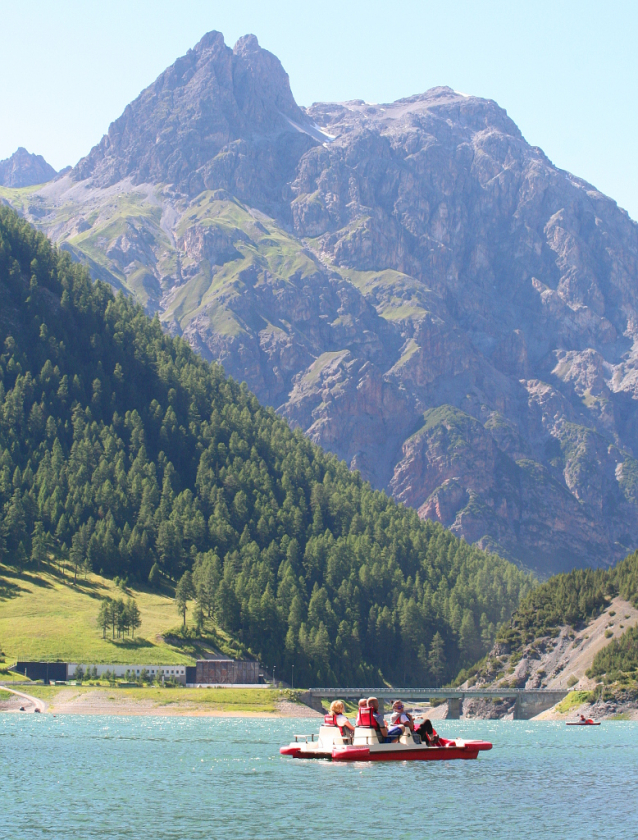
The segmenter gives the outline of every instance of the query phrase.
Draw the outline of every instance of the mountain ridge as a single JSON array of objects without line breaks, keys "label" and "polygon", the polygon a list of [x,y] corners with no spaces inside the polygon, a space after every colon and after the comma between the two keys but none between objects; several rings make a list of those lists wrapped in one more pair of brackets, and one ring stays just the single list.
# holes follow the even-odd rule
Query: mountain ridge
[{"label": "mountain ridge", "polygon": [[[232,50],[213,32],[142,93],[120,119],[130,127],[130,142],[103,140],[73,172],[32,194],[5,194],[5,199],[103,279],[131,293],[175,335],[181,335],[207,359],[217,361],[316,442],[339,456],[373,483],[470,540],[544,574],[583,565],[610,565],[638,546],[638,227],[614,202],[586,182],[555,167],[540,149],[531,146],[498,103],[440,87],[393,103],[316,103],[304,110],[295,105],[284,68],[249,35]],[[158,145],[148,141],[165,123],[171,129]],[[159,117],[171,78],[169,117]]]}]

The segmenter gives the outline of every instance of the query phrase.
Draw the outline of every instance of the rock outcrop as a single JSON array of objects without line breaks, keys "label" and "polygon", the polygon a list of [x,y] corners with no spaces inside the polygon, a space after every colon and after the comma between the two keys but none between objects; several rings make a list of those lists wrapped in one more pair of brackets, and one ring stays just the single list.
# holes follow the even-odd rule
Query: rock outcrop
[{"label": "rock outcrop", "polygon": [[581,565],[611,564],[638,546],[638,226],[610,199],[582,180],[556,168],[538,148],[530,146],[505,111],[493,102],[442,88],[380,106],[359,101],[297,107],[281,63],[248,35],[232,49],[213,31],[143,92],[72,172],[24,199],[21,211],[103,278],[132,293],[173,332],[184,335],[206,358],[215,359],[319,443],[345,459],[375,485],[467,538],[545,574]]},{"label": "rock outcrop", "polygon": [[0,186],[12,188],[21,188],[45,183],[53,179],[57,175],[56,170],[51,167],[41,155],[30,154],[25,148],[20,147],[10,158],[0,161]]}]

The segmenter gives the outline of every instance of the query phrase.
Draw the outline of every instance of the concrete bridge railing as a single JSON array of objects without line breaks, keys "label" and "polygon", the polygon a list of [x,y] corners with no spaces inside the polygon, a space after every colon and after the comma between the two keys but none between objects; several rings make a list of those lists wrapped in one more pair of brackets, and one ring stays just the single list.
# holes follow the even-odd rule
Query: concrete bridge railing
[{"label": "concrete bridge railing", "polygon": [[379,700],[382,709],[385,701],[400,698],[404,701],[424,702],[433,699],[442,699],[448,701],[448,719],[458,719],[461,714],[463,700],[473,698],[487,699],[502,698],[515,699],[514,718],[524,720],[532,718],[559,702],[569,693],[565,690],[539,689],[534,690],[510,688],[487,689],[475,688],[464,689],[458,688],[357,688],[312,688],[301,698],[310,706],[318,711],[323,711],[321,701],[334,699],[357,700],[363,697],[376,696]]}]

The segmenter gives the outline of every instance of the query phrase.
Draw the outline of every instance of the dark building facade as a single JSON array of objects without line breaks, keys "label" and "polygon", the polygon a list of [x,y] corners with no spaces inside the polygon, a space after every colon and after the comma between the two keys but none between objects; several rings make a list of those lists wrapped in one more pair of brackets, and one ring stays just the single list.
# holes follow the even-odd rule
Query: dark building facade
[{"label": "dark building facade", "polygon": [[259,663],[254,661],[238,661],[230,660],[198,660],[196,664],[196,676],[195,683],[200,684],[255,684],[259,682]]},{"label": "dark building facade", "polygon": [[25,676],[30,680],[59,681],[63,682],[67,680],[68,668],[67,663],[59,662],[50,662],[18,661],[12,670]]}]

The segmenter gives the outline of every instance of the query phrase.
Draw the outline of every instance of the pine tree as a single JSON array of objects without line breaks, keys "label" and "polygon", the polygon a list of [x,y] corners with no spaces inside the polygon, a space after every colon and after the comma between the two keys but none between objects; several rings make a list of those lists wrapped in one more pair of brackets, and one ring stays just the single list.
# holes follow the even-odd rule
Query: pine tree
[{"label": "pine tree", "polygon": [[118,599],[116,602],[117,617],[116,615],[116,624],[119,636],[123,637],[129,625],[128,622],[128,613],[126,605],[122,599]]},{"label": "pine tree", "polygon": [[74,569],[74,584],[77,583],[77,576],[78,570],[84,563],[86,555],[86,547],[85,542],[84,533],[81,529],[73,535],[70,556],[71,563]]},{"label": "pine tree", "polygon": [[130,597],[127,603],[128,623],[132,631],[133,637],[135,636],[135,631],[142,625],[141,613],[135,600]]},{"label": "pine tree", "polygon": [[459,638],[459,647],[462,659],[462,665],[467,666],[471,665],[480,657],[481,647],[480,638],[477,632],[473,616],[470,610],[467,610],[463,617],[460,629]]},{"label": "pine tree", "polygon": [[45,562],[47,558],[46,547],[46,541],[43,523],[39,521],[35,523],[32,538],[31,562],[35,565],[36,569],[40,567],[41,564]]},{"label": "pine tree", "polygon": [[107,598],[101,601],[98,613],[98,618],[97,620],[98,626],[103,632],[103,638],[106,638],[106,632],[111,622],[111,600]]},{"label": "pine tree", "polygon": [[118,623],[119,611],[118,600],[109,600],[109,617],[110,623],[112,627],[112,638],[115,639],[115,630]]},{"label": "pine tree", "polygon": [[186,622],[187,602],[194,597],[194,592],[191,573],[187,571],[182,576],[176,588],[175,596],[175,600],[177,611],[183,618],[183,625],[185,628]]},{"label": "pine tree", "polygon": [[434,636],[431,644],[428,659],[428,667],[435,684],[435,687],[439,687],[443,676],[445,672],[445,657],[444,650],[445,646],[441,634],[437,631]]},{"label": "pine tree", "polygon": [[151,586],[156,587],[159,583],[160,577],[160,573],[158,564],[154,563],[151,568],[148,577],[148,581]]},{"label": "pine tree", "polygon": [[202,635],[201,634],[204,626],[204,612],[201,603],[197,600],[193,613],[193,618],[198,634]]}]

